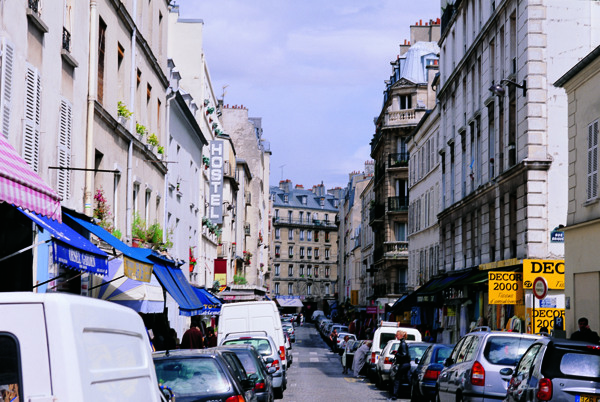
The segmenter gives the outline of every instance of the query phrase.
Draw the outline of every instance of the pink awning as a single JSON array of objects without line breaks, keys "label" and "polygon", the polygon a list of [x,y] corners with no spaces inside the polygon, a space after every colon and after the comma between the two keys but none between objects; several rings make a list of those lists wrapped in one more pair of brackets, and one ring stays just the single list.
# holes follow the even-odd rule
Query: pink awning
[{"label": "pink awning", "polygon": [[33,171],[27,163],[7,141],[1,134],[0,136],[0,202],[6,202],[30,211],[43,215],[61,222],[61,215],[60,196]]}]

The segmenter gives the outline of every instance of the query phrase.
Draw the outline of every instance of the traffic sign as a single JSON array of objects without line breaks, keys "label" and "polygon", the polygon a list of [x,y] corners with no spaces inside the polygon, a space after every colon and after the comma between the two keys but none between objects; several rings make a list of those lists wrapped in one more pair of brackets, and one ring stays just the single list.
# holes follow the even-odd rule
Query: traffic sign
[{"label": "traffic sign", "polygon": [[533,293],[536,298],[541,300],[545,298],[548,292],[548,284],[545,278],[543,277],[536,277],[533,282],[533,288],[532,286]]}]

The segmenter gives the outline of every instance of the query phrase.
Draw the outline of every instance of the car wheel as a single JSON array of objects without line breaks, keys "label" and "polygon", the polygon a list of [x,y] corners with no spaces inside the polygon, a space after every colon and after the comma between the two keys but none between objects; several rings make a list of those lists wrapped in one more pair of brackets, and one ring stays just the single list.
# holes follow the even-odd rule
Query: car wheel
[{"label": "car wheel", "polygon": [[379,389],[384,389],[384,385],[382,379],[379,374],[380,373],[376,373],[375,378],[375,384],[378,390]]}]

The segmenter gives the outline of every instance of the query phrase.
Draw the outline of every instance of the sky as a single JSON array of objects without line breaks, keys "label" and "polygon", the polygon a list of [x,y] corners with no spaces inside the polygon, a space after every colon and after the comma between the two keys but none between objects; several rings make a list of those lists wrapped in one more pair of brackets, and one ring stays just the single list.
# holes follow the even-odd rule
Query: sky
[{"label": "sky", "polygon": [[410,39],[410,26],[421,20],[425,23],[440,16],[440,0],[201,0],[177,0],[182,18],[198,18],[204,21],[203,46],[215,93],[219,99],[224,92],[224,104],[246,106],[250,117],[262,117],[263,137],[269,141],[272,154],[271,160],[270,185],[276,185],[284,178],[308,188],[323,182],[326,188],[347,187],[350,172],[364,170],[364,162],[370,159],[370,141],[374,132],[374,120],[381,111],[385,82],[393,72],[390,62],[397,58],[400,43]]}]

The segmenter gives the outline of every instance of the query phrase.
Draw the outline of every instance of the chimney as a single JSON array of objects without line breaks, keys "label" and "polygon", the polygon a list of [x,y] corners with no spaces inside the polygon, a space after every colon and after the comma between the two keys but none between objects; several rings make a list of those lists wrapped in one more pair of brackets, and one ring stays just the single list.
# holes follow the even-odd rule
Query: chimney
[{"label": "chimney", "polygon": [[292,185],[291,180],[287,179],[288,180],[281,180],[279,183],[279,188],[286,193],[289,193]]}]

